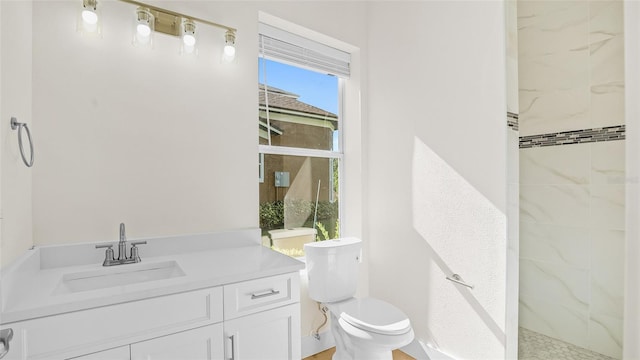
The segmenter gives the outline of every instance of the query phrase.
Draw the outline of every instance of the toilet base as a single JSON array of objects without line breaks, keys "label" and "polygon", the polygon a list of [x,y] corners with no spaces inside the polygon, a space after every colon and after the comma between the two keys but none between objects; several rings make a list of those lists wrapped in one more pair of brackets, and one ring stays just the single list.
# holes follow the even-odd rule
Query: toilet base
[{"label": "toilet base", "polygon": [[[376,338],[390,340],[390,337],[377,335],[364,332],[353,327],[331,313],[331,327],[334,337],[336,345],[336,351],[332,357],[332,360],[392,360],[392,350],[409,344],[413,339],[414,335],[413,330],[398,337],[393,337],[396,343],[392,345],[388,343],[373,341]],[[347,330],[351,334],[347,335]]]}]

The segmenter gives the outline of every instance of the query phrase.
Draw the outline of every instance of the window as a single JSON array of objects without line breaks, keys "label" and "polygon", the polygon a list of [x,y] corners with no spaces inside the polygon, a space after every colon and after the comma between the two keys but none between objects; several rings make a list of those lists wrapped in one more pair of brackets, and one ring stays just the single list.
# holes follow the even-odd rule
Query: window
[{"label": "window", "polygon": [[342,78],[348,76],[349,54],[260,23],[260,48],[258,89],[259,95],[258,143],[260,160],[259,207],[260,225],[262,229],[263,244],[292,256],[303,256],[303,243],[340,237],[340,169],[342,156],[341,115]]}]

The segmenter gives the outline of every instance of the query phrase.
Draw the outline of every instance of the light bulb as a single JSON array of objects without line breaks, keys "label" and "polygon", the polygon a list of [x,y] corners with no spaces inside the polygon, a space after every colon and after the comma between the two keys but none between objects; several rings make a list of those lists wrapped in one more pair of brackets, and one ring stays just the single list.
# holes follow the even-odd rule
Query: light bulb
[{"label": "light bulb", "polygon": [[148,24],[138,24],[136,30],[137,28],[137,34],[141,37],[149,37],[151,30]]},{"label": "light bulb", "polygon": [[231,30],[227,30],[225,34],[225,45],[223,51],[223,60],[227,62],[232,62],[235,57],[236,50],[235,45],[235,32]]},{"label": "light bulb", "polygon": [[96,25],[98,21],[98,17],[96,13],[92,10],[90,10],[86,9],[82,11],[82,18],[85,24],[88,25]]},{"label": "light bulb", "polygon": [[196,41],[196,39],[194,35],[190,34],[185,34],[183,37],[183,41],[184,45],[188,47],[192,47],[195,45]]},{"label": "light bulb", "polygon": [[230,45],[226,44],[224,48],[224,55],[227,59],[232,60],[235,56],[235,54],[236,50],[234,45]]}]

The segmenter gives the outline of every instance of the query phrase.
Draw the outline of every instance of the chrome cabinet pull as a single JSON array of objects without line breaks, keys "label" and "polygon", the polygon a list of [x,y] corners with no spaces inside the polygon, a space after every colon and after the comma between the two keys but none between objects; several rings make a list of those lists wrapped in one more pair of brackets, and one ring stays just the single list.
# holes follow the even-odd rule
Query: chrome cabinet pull
[{"label": "chrome cabinet pull", "polygon": [[230,342],[230,357],[227,359],[232,360],[236,359],[235,358],[235,351],[234,347],[235,343],[234,338],[235,335],[232,335],[228,337],[228,338]]},{"label": "chrome cabinet pull", "polygon": [[276,295],[280,293],[281,292],[273,289],[272,289],[267,292],[259,294],[255,294],[255,293],[251,295],[251,299],[257,299],[266,297]]},{"label": "chrome cabinet pull", "polygon": [[466,283],[458,274],[454,274],[450,276],[447,276],[446,279],[448,280],[454,282],[472,289],[474,288],[474,286]]},{"label": "chrome cabinet pull", "polygon": [[12,339],[13,335],[13,331],[11,328],[7,328],[9,329],[0,330],[0,359],[2,359],[9,352],[10,348],[10,342]]}]

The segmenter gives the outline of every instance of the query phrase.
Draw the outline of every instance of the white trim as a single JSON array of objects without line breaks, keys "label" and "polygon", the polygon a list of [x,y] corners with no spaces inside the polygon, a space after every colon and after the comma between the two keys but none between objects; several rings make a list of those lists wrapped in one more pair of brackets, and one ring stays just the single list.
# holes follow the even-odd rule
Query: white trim
[{"label": "white trim", "polygon": [[258,153],[277,155],[301,156],[306,157],[333,158],[342,159],[343,155],[342,153],[324,150],[287,147],[280,146],[258,145]]},{"label": "white trim", "polygon": [[[345,236],[344,225],[347,220],[347,214],[345,210],[345,206],[347,195],[345,184],[346,174],[344,157],[340,157],[338,165],[338,214],[339,224],[338,231],[341,236]],[[340,78],[338,78],[338,117],[339,121],[338,126],[338,151],[341,155],[345,153],[344,139],[345,129],[345,121],[346,85],[348,80]],[[352,121],[360,123],[360,118],[353,118]],[[361,236],[361,234],[352,234],[356,236]]]}]

